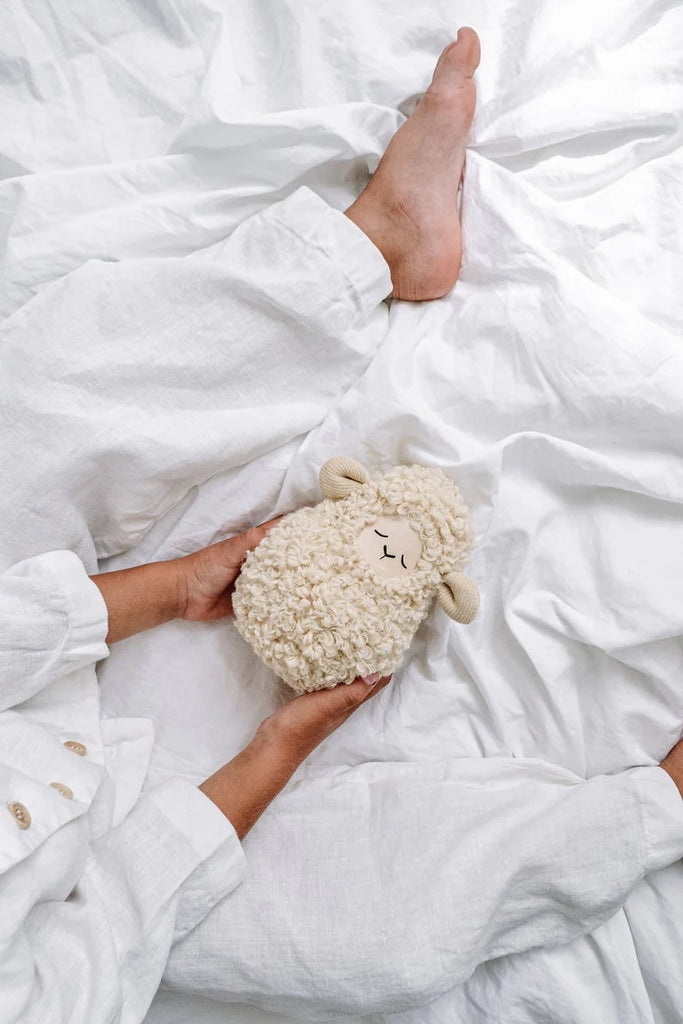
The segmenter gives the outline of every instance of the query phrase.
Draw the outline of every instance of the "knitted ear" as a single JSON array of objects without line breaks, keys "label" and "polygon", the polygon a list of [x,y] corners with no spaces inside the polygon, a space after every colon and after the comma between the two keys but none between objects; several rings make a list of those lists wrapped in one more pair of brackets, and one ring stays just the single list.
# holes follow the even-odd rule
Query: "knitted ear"
[{"label": "knitted ear", "polygon": [[319,474],[320,487],[324,497],[334,500],[339,500],[347,497],[354,489],[368,482],[370,478],[364,466],[359,462],[347,456],[336,456],[327,460],[323,465]]},{"label": "knitted ear", "polygon": [[444,611],[455,621],[467,624],[473,621],[478,611],[480,601],[478,588],[474,582],[461,572],[449,572],[443,578],[437,589],[437,598]]}]

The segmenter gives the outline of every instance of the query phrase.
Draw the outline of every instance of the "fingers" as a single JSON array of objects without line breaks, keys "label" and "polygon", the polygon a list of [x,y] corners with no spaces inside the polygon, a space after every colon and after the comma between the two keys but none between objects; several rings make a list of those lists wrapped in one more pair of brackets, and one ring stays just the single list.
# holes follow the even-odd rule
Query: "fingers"
[{"label": "fingers", "polygon": [[261,524],[255,529],[263,530],[265,535],[285,517],[286,513],[285,513],[271,519]]},{"label": "fingers", "polygon": [[282,514],[259,525],[250,528],[236,538],[240,540],[240,546],[243,550],[243,559],[247,552],[253,550],[258,546],[268,533],[272,529],[283,519],[285,514]]},{"label": "fingers", "polygon": [[371,686],[369,686],[365,683],[362,684],[366,687],[366,694],[361,702],[364,703],[389,684],[393,676],[389,675],[384,677],[379,677],[377,682]]},{"label": "fingers", "polygon": [[357,707],[368,700],[387,685],[391,681],[392,676],[378,677],[374,684],[369,685],[360,677],[350,684],[340,684],[329,691],[331,693],[339,693],[339,699],[345,712],[349,714]]},{"label": "fingers", "polygon": [[323,688],[294,697],[292,703],[299,702],[299,706],[304,702],[314,707],[316,711],[333,717],[339,715],[347,716],[354,710],[389,683],[391,676],[380,678],[374,685],[369,686],[359,677],[349,684],[341,683],[333,687]]},{"label": "fingers", "polygon": [[234,554],[239,556],[236,560],[236,564],[240,565],[245,560],[247,553],[255,549],[263,540],[267,534],[284,516],[279,516],[274,519],[268,521],[257,526],[251,527],[245,531],[230,538],[224,542]]},{"label": "fingers", "polygon": [[[236,535],[229,540],[235,542],[239,541],[245,557],[247,552],[257,547],[265,537],[288,513],[284,513],[275,517],[256,526],[251,527],[241,534]],[[304,505],[302,508],[313,507]]]},{"label": "fingers", "polygon": [[350,684],[340,684],[334,687],[303,693],[282,705],[266,721],[269,725],[262,724],[262,732],[278,736],[284,745],[295,751],[303,759],[321,742],[348,719],[359,706],[389,683],[391,676],[380,679],[371,688],[359,679]]},{"label": "fingers", "polygon": [[380,673],[373,673],[363,677],[360,677],[364,683],[370,687],[374,686],[378,682],[380,678]]}]

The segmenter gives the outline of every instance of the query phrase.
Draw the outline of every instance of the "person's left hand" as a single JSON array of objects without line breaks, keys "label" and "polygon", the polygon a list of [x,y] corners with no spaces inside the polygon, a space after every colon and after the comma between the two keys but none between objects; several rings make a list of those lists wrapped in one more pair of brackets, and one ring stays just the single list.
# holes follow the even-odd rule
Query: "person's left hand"
[{"label": "person's left hand", "polygon": [[179,617],[189,621],[211,621],[233,614],[232,595],[235,582],[247,553],[257,547],[271,527],[276,525],[284,516],[279,516],[233,537],[200,550],[177,560],[180,582]]}]

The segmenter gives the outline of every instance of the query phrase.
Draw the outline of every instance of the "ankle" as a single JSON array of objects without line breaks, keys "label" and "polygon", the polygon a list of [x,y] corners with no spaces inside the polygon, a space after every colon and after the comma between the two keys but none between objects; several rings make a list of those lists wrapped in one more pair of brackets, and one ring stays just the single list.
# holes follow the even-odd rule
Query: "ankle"
[{"label": "ankle", "polygon": [[387,230],[386,215],[378,203],[368,199],[365,190],[352,205],[345,211],[345,215],[367,236],[380,251],[386,262],[391,266],[394,255],[390,231]]},{"label": "ankle", "polygon": [[389,268],[393,287],[391,297],[408,301],[427,301],[443,297],[452,289],[458,277],[461,264],[461,245],[459,232],[454,231],[452,225],[432,224],[422,229],[400,199],[391,203],[364,192],[344,213],[379,249]]},{"label": "ankle", "polygon": [[395,292],[396,288],[396,276],[400,262],[400,243],[394,238],[386,223],[387,217],[377,208],[377,204],[367,200],[365,193],[361,193],[357,200],[345,211],[345,215],[367,236],[380,252],[388,266]]},{"label": "ankle", "polygon": [[660,767],[666,771],[670,776],[683,796],[683,741],[679,741],[660,764]]}]

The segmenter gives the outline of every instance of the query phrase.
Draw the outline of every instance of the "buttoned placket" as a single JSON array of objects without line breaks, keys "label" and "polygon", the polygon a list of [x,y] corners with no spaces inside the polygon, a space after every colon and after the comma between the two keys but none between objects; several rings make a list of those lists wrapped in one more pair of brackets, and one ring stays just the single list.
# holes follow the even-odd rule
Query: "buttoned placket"
[{"label": "buttoned placket", "polygon": [[3,763],[0,775],[0,802],[6,807],[7,824],[3,830],[1,861],[5,869],[28,852],[38,847],[59,829],[74,819],[89,813],[102,782],[104,767],[90,756],[91,737],[86,738],[76,733],[57,735],[44,723],[47,716],[41,715],[42,721],[31,720],[24,714],[9,710],[0,714],[0,747],[3,752]]}]

